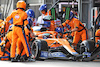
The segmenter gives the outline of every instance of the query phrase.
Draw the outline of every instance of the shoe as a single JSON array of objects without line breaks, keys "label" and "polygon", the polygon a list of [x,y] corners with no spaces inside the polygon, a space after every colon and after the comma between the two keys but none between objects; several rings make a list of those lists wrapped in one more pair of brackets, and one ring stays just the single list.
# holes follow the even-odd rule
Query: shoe
[{"label": "shoe", "polygon": [[16,60],[20,60],[20,56],[21,57],[18,53],[15,58]]},{"label": "shoe", "polygon": [[29,62],[35,62],[35,59],[34,59],[30,57],[26,60]]},{"label": "shoe", "polygon": [[18,60],[14,58],[13,59],[12,57],[11,62],[18,62]]},{"label": "shoe", "polygon": [[24,57],[21,56],[20,58],[20,62],[25,62],[26,61]]}]

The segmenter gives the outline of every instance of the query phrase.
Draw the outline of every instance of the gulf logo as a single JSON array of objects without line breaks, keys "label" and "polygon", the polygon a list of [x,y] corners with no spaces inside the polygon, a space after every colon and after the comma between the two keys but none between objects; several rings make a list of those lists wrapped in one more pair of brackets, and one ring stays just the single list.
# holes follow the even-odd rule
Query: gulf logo
[{"label": "gulf logo", "polygon": [[17,15],[16,14],[15,19],[19,19],[19,15]]}]

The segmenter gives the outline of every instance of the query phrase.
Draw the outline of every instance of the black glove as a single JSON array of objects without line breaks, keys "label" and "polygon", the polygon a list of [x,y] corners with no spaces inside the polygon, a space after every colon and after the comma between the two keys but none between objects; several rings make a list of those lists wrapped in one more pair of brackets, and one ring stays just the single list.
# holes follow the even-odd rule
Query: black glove
[{"label": "black glove", "polygon": [[73,38],[70,34],[68,37],[69,39],[73,39]]},{"label": "black glove", "polygon": [[72,33],[72,31],[67,31],[67,33]]},{"label": "black glove", "polygon": [[1,46],[1,51],[4,52],[5,48],[4,46]]},{"label": "black glove", "polygon": [[97,44],[100,44],[100,40],[99,41],[98,39]]},{"label": "black glove", "polygon": [[67,31],[62,34],[71,33],[72,33],[72,31]]},{"label": "black glove", "polygon": [[38,35],[35,35],[35,37],[38,37]]}]

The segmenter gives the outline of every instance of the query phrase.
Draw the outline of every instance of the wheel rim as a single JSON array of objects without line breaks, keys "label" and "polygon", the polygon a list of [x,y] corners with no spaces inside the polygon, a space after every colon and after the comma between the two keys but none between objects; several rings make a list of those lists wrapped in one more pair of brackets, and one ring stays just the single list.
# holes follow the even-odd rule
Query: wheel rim
[{"label": "wheel rim", "polygon": [[33,42],[32,45],[32,49],[31,47],[32,56],[33,54],[36,59],[38,52],[38,48],[37,43]]}]

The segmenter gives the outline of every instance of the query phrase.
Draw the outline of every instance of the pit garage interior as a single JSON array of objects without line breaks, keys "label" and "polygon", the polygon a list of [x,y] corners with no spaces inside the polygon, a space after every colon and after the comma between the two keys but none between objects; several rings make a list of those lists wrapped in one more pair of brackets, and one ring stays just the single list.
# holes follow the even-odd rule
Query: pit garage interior
[{"label": "pit garage interior", "polygon": [[[98,4],[96,3],[100,3],[100,1],[98,0],[60,0],[59,4],[58,2],[57,5],[53,8],[56,8],[56,11],[57,13],[62,11],[63,7],[67,7],[76,8],[77,10],[78,15],[78,19],[85,24],[85,25],[89,31],[89,33],[92,33],[89,37],[92,37],[93,35],[93,33],[90,31],[94,31],[92,30],[93,26],[93,22],[97,16],[97,15],[99,12],[100,8],[99,7],[95,7],[94,4],[94,3]],[[1,19],[5,19],[8,15],[10,15],[13,10],[16,9],[15,6],[16,8],[16,4],[18,0],[0,0],[0,17]],[[53,4],[58,0],[24,0],[27,4],[27,9],[30,8],[34,10],[36,18],[39,18],[37,17],[41,15],[41,13],[39,11],[39,7],[43,4],[47,4],[48,8],[49,9],[52,5]],[[99,25],[99,20],[98,23]]]}]

